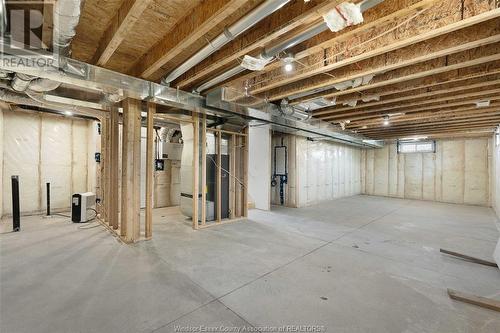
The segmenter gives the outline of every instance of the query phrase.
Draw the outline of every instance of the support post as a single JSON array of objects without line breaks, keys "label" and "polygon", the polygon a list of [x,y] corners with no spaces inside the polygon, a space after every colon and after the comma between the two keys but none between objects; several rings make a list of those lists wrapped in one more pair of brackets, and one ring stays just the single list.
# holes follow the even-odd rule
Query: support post
[{"label": "support post", "polygon": [[113,108],[111,111],[110,122],[110,149],[108,161],[109,161],[109,177],[110,185],[108,202],[110,207],[109,210],[110,214],[109,221],[110,226],[116,231],[119,227],[119,113],[117,108]]},{"label": "support post", "polygon": [[230,191],[230,217],[231,219],[235,218],[236,200],[236,144],[237,146],[236,139],[236,135],[232,133],[231,138],[231,143],[230,148],[231,146],[230,157],[229,177]]},{"label": "support post", "polygon": [[245,135],[243,138],[244,145],[243,150],[243,205],[243,215],[244,217],[248,217],[248,169],[249,137],[249,127],[247,126],[244,130]]},{"label": "support post", "polygon": [[146,157],[146,198],[145,221],[145,235],[146,239],[150,239],[152,236],[152,224],[153,202],[153,192],[154,188],[153,184],[154,172],[154,115],[156,111],[156,104],[148,102],[147,127],[147,134]]},{"label": "support post", "polygon": [[216,210],[217,214],[217,218],[215,222],[220,223],[222,219],[221,215],[222,197],[222,193],[221,179],[222,175],[221,168],[221,148],[222,134],[220,131],[216,131],[218,132],[215,132],[216,138],[217,163],[216,168],[217,166],[216,179],[217,204]]},{"label": "support post", "polygon": [[19,191],[19,176],[15,175],[11,176],[12,188],[12,205],[13,227],[13,231],[16,232],[20,231],[20,212]]},{"label": "support post", "polygon": [[207,125],[206,122],[206,114],[203,114],[201,136],[202,134],[201,142],[202,150],[201,154],[202,178],[202,187],[201,192],[202,190],[201,207],[201,223],[204,227],[206,223],[206,144]]},{"label": "support post", "polygon": [[121,235],[125,242],[134,242],[139,239],[140,233],[140,171],[141,109],[141,102],[133,99],[126,99],[123,103],[123,130],[122,153],[122,191],[121,214]]},{"label": "support post", "polygon": [[192,201],[193,205],[192,210],[192,226],[194,230],[198,229],[198,218],[199,196],[199,135],[199,119],[197,113],[193,112],[192,118],[193,120],[193,182],[193,188]]}]

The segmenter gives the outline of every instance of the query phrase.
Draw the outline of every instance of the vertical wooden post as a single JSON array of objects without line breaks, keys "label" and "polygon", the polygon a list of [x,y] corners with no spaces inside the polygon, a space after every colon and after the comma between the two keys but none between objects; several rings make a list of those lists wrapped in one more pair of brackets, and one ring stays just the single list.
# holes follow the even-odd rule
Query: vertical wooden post
[{"label": "vertical wooden post", "polygon": [[108,199],[109,195],[108,191],[109,185],[108,160],[109,134],[108,136],[109,128],[109,118],[101,118],[101,140],[100,163],[100,191],[101,207],[100,211],[101,215],[101,219],[106,222],[109,222],[108,215],[109,212],[108,207]]},{"label": "vertical wooden post", "polygon": [[133,99],[126,99],[123,103],[123,130],[122,153],[122,191],[121,214],[121,235],[126,242],[133,242],[139,239],[140,233],[140,165],[141,127],[141,102]]},{"label": "vertical wooden post", "polygon": [[235,218],[236,200],[236,146],[237,144],[236,139],[236,135],[232,134],[231,138],[230,165],[229,169],[230,175],[229,173],[230,189],[230,217],[231,219]]},{"label": "vertical wooden post", "polygon": [[199,156],[199,119],[197,113],[193,112],[193,166],[193,189],[192,200],[193,204],[192,211],[192,225],[194,230],[198,229],[198,218],[199,196],[199,161],[200,163]]},{"label": "vertical wooden post", "polygon": [[243,139],[244,139],[243,155],[243,215],[244,217],[248,217],[248,163],[249,143],[249,128],[248,126],[243,130],[246,135]]},{"label": "vertical wooden post", "polygon": [[216,178],[217,205],[216,209],[217,213],[217,217],[216,222],[219,223],[221,222],[221,204],[222,196],[221,179],[222,175],[221,170],[221,150],[222,132],[218,131],[214,133],[216,134],[216,145],[217,157],[216,155],[217,160],[216,167],[217,167]]},{"label": "vertical wooden post", "polygon": [[156,104],[148,102],[147,127],[147,135],[146,158],[146,198],[145,221],[145,235],[146,239],[150,239],[152,236],[152,222],[153,200],[153,192],[154,162],[154,115],[156,111]]},{"label": "vertical wooden post", "polygon": [[201,140],[202,148],[201,156],[202,172],[202,187],[201,192],[202,190],[201,207],[201,224],[204,226],[206,223],[206,144],[207,140],[206,139],[207,129],[206,118],[206,114],[203,114],[202,126],[202,130],[201,132],[202,136]]},{"label": "vertical wooden post", "polygon": [[114,230],[118,229],[119,223],[118,219],[119,207],[119,113],[117,108],[112,108],[110,112],[110,150],[108,154],[109,158],[108,157],[110,172],[109,179],[110,183],[109,196],[108,200],[109,204],[109,221],[110,225]]}]

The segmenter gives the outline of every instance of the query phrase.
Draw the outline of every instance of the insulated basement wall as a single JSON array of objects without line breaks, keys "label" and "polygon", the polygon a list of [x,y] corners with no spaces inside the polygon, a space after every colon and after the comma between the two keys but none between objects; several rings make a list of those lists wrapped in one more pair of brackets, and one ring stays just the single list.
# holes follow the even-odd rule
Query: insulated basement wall
[{"label": "insulated basement wall", "polygon": [[19,175],[20,181],[20,200],[21,212],[25,214],[42,212],[46,210],[46,183],[51,182],[51,206],[53,210],[69,209],[72,193],[88,191],[88,166],[89,160],[88,155],[94,153],[89,151],[89,128],[88,121],[79,119],[32,112],[23,112],[3,111],[3,184],[2,189],[3,215],[12,214],[10,175]]},{"label": "insulated basement wall", "polygon": [[[288,183],[285,187],[285,205],[292,207],[303,207],[338,198],[361,194],[361,150],[350,146],[324,141],[309,141],[304,137],[289,135],[283,135],[283,144],[288,147]],[[279,204],[279,179],[277,179],[278,185],[272,190],[272,204]],[[281,136],[273,136],[273,147],[281,144]]]},{"label": "insulated basement wall", "polygon": [[270,209],[270,199],[271,155],[271,135],[269,127],[268,125],[250,127],[249,130],[248,175],[248,199],[257,209],[268,210]]},{"label": "insulated basement wall", "polygon": [[396,197],[408,199],[414,199],[486,206],[490,206],[490,165],[489,148],[491,141],[487,138],[469,138],[454,140],[441,140],[437,141],[436,153],[416,153],[398,154],[396,143],[388,144],[383,149],[376,149],[362,150],[362,171],[363,175],[362,194]]},{"label": "insulated basement wall", "polygon": [[[494,135],[492,141],[492,173],[491,171],[492,178],[491,180],[492,206],[496,213],[498,218],[497,221],[497,227],[500,232],[500,133]],[[497,264],[500,264],[500,239],[499,239],[493,256]]]},{"label": "insulated basement wall", "polygon": [[3,166],[4,162],[3,153],[3,126],[3,108],[4,108],[8,107],[2,103],[2,105],[0,105],[0,157],[2,157],[2,159],[0,162],[0,188],[2,191],[2,196],[0,199],[0,219],[3,215],[3,196],[5,195],[3,191]]}]

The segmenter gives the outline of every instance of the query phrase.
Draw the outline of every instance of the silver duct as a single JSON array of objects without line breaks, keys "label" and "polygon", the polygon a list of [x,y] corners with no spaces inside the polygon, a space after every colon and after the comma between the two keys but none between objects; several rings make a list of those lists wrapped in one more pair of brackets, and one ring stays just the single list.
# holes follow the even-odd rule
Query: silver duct
[{"label": "silver duct", "polygon": [[54,23],[53,34],[53,50],[60,55],[67,57],[70,55],[70,44],[76,33],[76,28],[79,22],[81,10],[84,0],[58,0],[54,7],[53,19]]},{"label": "silver duct", "polygon": [[[270,60],[280,53],[305,41],[329,29],[327,25],[323,20],[310,28],[277,44],[271,47],[266,47],[264,51],[258,56],[263,59]],[[246,69],[238,65],[234,67],[208,81],[193,90],[196,92],[201,92],[210,88],[246,70]],[[364,0],[360,5],[361,13],[371,8],[384,1],[385,0]]]},{"label": "silver duct", "polygon": [[4,36],[7,30],[8,21],[7,14],[6,5],[5,0],[0,0],[0,36]]},{"label": "silver duct", "polygon": [[64,113],[69,111],[78,114],[86,115],[95,117],[96,115],[102,117],[107,117],[107,113],[99,110],[89,109],[73,106],[65,105],[61,105],[54,103],[48,103],[34,96],[35,93],[31,93],[32,97],[22,94],[13,92],[2,88],[0,91],[0,100],[7,102],[16,104],[21,105],[26,105],[38,107],[43,108],[47,108]]},{"label": "silver duct", "polygon": [[247,15],[229,27],[225,28],[224,32],[219,35],[203,48],[175,69],[162,79],[162,83],[167,84],[173,81],[181,75],[199,63],[213,53],[242,33],[259,22],[263,19],[279,9],[291,0],[267,0],[252,11]]}]

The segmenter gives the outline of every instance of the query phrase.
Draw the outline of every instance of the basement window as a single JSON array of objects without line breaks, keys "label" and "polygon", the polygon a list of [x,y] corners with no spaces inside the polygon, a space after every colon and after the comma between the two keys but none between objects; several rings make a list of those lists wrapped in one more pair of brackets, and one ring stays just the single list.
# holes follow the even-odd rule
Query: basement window
[{"label": "basement window", "polygon": [[431,140],[432,141],[398,141],[397,146],[397,152],[400,153],[435,153],[436,151],[436,145],[435,141]]}]

